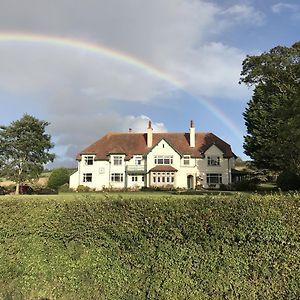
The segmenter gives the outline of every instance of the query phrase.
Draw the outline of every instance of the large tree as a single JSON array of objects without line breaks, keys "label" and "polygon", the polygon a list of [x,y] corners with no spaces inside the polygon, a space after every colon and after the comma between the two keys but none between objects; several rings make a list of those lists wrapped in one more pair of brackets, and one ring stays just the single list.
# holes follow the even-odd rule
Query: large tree
[{"label": "large tree", "polygon": [[258,167],[267,168],[274,170],[288,170],[296,173],[300,173],[300,41],[291,47],[285,47],[279,46],[272,49],[268,52],[255,56],[247,56],[243,63],[243,68],[241,74],[241,81],[247,85],[254,87],[254,92],[252,98],[248,103],[244,116],[247,129],[247,133],[244,144],[245,153],[250,156]]},{"label": "large tree", "polygon": [[49,152],[53,145],[51,142],[51,136],[45,133],[45,129],[49,124],[48,122],[39,120],[32,116],[25,114],[21,119],[13,122],[8,126],[0,126],[0,175],[15,182],[16,182],[16,194],[18,194],[20,184],[32,179],[37,178],[43,170],[43,165],[54,159],[54,154]]}]

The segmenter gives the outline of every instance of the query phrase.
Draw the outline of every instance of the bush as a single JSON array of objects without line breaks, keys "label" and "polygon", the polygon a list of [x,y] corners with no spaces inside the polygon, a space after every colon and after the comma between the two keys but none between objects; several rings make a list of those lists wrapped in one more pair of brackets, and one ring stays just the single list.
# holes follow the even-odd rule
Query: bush
[{"label": "bush", "polygon": [[48,185],[48,187],[53,189],[57,189],[64,184],[65,184],[69,182],[69,171],[65,168],[60,168],[53,170],[49,178]]},{"label": "bush", "polygon": [[277,181],[277,185],[280,189],[284,191],[293,190],[300,190],[300,176],[297,174],[293,172],[289,171],[284,171],[278,176]]},{"label": "bush", "polygon": [[246,179],[235,183],[232,185],[232,189],[238,191],[253,191],[257,190],[258,180],[256,179],[250,179],[248,180]]},{"label": "bush", "polygon": [[67,183],[63,184],[63,185],[59,187],[58,191],[63,193],[74,192],[74,190],[70,188],[68,183]]},{"label": "bush", "polygon": [[206,299],[220,300],[249,299],[299,299],[300,293],[300,238],[300,208],[299,195],[290,193],[266,196],[237,193],[233,196],[188,196],[168,195],[164,197],[154,193],[148,198],[140,193],[121,198],[119,194],[112,194],[108,197],[102,193],[97,194],[60,196],[40,198],[28,196],[21,199],[14,196],[4,196],[0,202],[0,299],[97,299],[101,300],[138,299],[187,299],[191,300]]},{"label": "bush", "polygon": [[80,184],[77,188],[77,192],[81,193],[92,192],[96,190],[87,186],[81,185]]}]

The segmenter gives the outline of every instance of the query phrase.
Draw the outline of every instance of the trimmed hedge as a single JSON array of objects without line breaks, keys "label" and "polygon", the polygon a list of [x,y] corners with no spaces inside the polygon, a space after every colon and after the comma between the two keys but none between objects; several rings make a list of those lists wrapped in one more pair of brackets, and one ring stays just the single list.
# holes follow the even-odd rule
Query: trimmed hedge
[{"label": "trimmed hedge", "polygon": [[0,205],[0,299],[180,299],[300,299],[300,196],[296,194],[262,196],[237,194],[233,196],[162,196],[150,198],[125,198],[117,194],[92,195],[55,196],[50,199],[34,197],[1,197]]}]

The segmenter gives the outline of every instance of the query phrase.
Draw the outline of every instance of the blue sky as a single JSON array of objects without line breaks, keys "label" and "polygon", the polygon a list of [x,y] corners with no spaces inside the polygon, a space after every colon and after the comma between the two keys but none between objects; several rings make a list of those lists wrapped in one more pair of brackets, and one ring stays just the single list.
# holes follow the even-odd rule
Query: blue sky
[{"label": "blue sky", "polygon": [[127,131],[129,127],[141,132],[145,130],[149,119],[153,121],[155,131],[188,131],[190,120],[195,120],[197,132],[213,132],[232,145],[233,151],[246,160],[242,146],[243,136],[246,132],[242,114],[251,95],[251,90],[238,84],[242,61],[247,56],[261,53],[279,45],[290,46],[299,40],[300,24],[300,2],[295,0],[281,1],[187,0],[110,0],[89,0],[78,2],[67,0],[39,1],[35,0],[9,1],[0,0],[0,33],[19,32],[68,38],[110,48],[145,62],[180,82],[181,87],[165,81],[141,68],[81,49],[38,43],[20,41],[10,42],[0,40],[0,124],[6,125],[28,113],[52,123],[48,129],[56,145],[57,158],[53,166],[74,166],[76,153],[109,131]]}]

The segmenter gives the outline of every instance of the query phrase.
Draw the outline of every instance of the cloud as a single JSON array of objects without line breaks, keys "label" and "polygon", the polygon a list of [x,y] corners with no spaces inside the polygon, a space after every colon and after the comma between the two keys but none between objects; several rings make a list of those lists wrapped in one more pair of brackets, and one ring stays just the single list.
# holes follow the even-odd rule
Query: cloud
[{"label": "cloud", "polygon": [[265,19],[265,18],[264,14],[260,11],[256,10],[253,6],[246,4],[236,4],[220,12],[220,16],[226,17],[226,21],[232,23],[244,23],[259,26],[263,24]]},{"label": "cloud", "polygon": [[[264,16],[250,5],[235,5],[225,9],[213,3],[202,0],[153,0],[149,1],[131,0],[122,1],[116,0],[90,0],[82,1],[62,0],[45,1],[29,0],[23,1],[11,0],[2,2],[0,13],[0,31],[19,31],[73,38],[92,42],[125,53],[156,67],[179,81],[180,86],[157,77],[141,68],[137,68],[124,62],[111,59],[82,50],[34,43],[8,43],[0,42],[0,91],[22,100],[21,106],[39,107],[39,111],[43,117],[51,122],[51,133],[60,149],[62,160],[65,155],[72,155],[108,131],[126,130],[130,127],[136,131],[144,129],[148,120],[146,108],[162,102],[178,89],[182,89],[196,98],[211,97],[217,102],[220,97],[230,100],[244,99],[248,90],[238,85],[241,64],[246,55],[239,49],[217,42],[219,36],[237,24],[257,25],[263,22]],[[158,119],[153,124],[155,130],[166,130],[165,125]],[[123,108],[136,106],[145,108],[133,113]]]},{"label": "cloud", "polygon": [[280,2],[276,4],[274,4],[271,8],[272,12],[275,13],[279,14],[285,12],[293,12],[291,13],[299,12],[300,8],[300,6],[295,4],[286,3],[282,3]]}]

